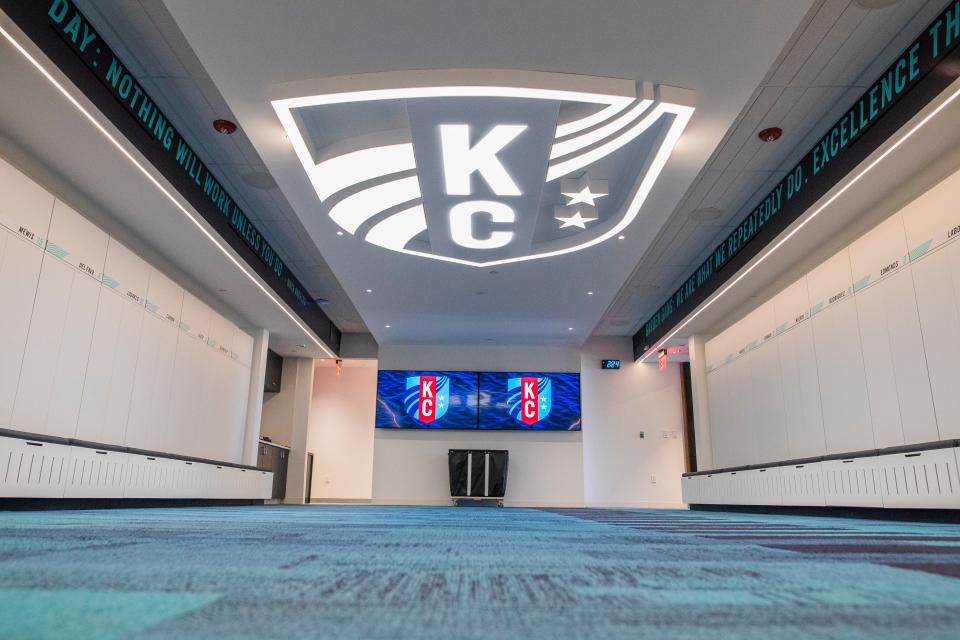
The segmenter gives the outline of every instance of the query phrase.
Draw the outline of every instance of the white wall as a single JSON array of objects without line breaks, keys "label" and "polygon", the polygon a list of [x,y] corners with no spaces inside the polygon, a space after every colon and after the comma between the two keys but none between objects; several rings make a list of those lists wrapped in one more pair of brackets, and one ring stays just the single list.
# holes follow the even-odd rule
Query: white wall
[{"label": "white wall", "polygon": [[0,428],[237,462],[241,459],[253,339],[187,292],[158,270],[10,164],[0,159],[0,301],[4,309],[0,323]]},{"label": "white wall", "polygon": [[[374,435],[373,478],[373,501],[379,503],[418,504],[449,504],[447,453],[452,448],[506,449],[510,451],[506,503],[516,505],[561,506],[582,506],[584,502],[582,432],[553,433],[404,430],[396,431],[380,429]],[[537,371],[579,371],[580,354],[576,348],[559,347],[484,345],[380,345],[379,366],[384,369],[492,371],[532,370]]]},{"label": "white wall", "polygon": [[[586,506],[603,507],[677,506],[682,502],[680,478],[685,469],[683,434],[681,371],[679,364],[668,364],[664,371],[660,371],[656,362],[649,364],[633,363],[630,337],[596,337],[590,339],[581,350],[584,491]],[[600,359],[619,358],[623,364],[621,370],[601,370]],[[646,437],[639,438],[641,430]]]},{"label": "white wall", "polygon": [[956,204],[960,191],[960,171],[941,182],[707,343],[707,382],[715,468],[744,465],[950,439],[960,436],[960,395],[956,391],[956,363],[960,358],[960,225]]},{"label": "white wall", "polygon": [[314,454],[314,467],[312,489],[312,500],[368,501],[372,496],[372,489],[377,373],[377,362],[373,360],[347,360],[343,362],[341,375],[337,376],[334,362],[330,359],[315,362],[313,388],[306,450]]}]

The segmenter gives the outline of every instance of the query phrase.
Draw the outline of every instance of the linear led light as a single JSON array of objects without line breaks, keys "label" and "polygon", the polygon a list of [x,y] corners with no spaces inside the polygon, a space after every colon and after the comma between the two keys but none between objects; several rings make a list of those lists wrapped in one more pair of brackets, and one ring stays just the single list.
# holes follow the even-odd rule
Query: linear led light
[{"label": "linear led light", "polygon": [[321,200],[325,200],[331,195],[353,185],[387,175],[415,169],[416,165],[412,142],[362,149],[331,158],[315,165],[311,171],[311,179]]},{"label": "linear led light", "polygon": [[898,140],[860,171],[847,183],[812,212],[799,224],[785,236],[778,241],[751,265],[707,301],[674,330],[656,345],[648,350],[637,362],[641,363],[659,351],[665,343],[671,339],[723,295],[732,288],[823,211],[894,151],[898,148],[937,115],[960,95],[960,87],[942,103],[910,129]]},{"label": "linear led light", "polygon": [[558,139],[568,136],[612,118],[625,109],[631,102],[614,102],[606,107],[588,116],[566,123],[557,125],[555,135]]},{"label": "linear led light", "polygon": [[329,217],[337,224],[345,230],[353,234],[362,223],[388,208],[420,198],[421,194],[418,177],[413,176],[383,183],[364,189],[341,200],[330,209]]},{"label": "linear led light", "polygon": [[121,145],[119,141],[100,124],[91,113],[72,96],[43,65],[26,50],[10,33],[0,26],[0,34],[35,68],[83,115],[87,118],[102,135],[115,146],[128,161],[135,167],[165,196],[256,286],[305,333],[307,337],[330,357],[336,357],[305,325],[252,274],[248,271],[247,267],[237,260],[221,242],[205,228],[197,218],[184,206],[156,179],[148,171],[134,156]]},{"label": "linear led light", "polygon": [[[654,101],[649,99],[642,99],[635,106],[622,115],[604,125],[589,131],[582,135],[555,143],[552,148],[549,156],[551,160],[574,152],[610,136],[622,129],[641,115]],[[557,137],[560,137],[558,126]]]}]

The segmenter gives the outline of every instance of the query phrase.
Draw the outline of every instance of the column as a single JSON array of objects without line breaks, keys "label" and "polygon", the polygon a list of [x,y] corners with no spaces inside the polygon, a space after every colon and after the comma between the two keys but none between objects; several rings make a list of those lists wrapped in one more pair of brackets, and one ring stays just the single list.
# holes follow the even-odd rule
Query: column
[{"label": "column", "polygon": [[709,401],[707,389],[705,346],[706,336],[700,335],[693,335],[688,338],[691,378],[691,389],[697,461],[698,470],[708,470],[713,468],[712,442],[709,415]]}]

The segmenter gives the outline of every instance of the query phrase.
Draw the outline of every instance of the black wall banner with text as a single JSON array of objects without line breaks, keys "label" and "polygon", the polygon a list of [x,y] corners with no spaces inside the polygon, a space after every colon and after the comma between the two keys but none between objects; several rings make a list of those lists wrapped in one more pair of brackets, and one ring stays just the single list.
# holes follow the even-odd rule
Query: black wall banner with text
[{"label": "black wall banner with text", "polygon": [[633,337],[634,358],[639,358],[653,348],[686,317],[775,239],[782,232],[960,75],[960,50],[956,46],[960,40],[960,0],[952,0],[947,6],[844,113],[841,117],[763,199],[747,212],[739,224],[644,324]]},{"label": "black wall banner with text", "polygon": [[278,254],[194,151],[128,69],[86,18],[70,0],[0,0],[0,7],[15,23],[160,172],[238,254],[332,351],[339,352],[341,333],[321,309]]}]

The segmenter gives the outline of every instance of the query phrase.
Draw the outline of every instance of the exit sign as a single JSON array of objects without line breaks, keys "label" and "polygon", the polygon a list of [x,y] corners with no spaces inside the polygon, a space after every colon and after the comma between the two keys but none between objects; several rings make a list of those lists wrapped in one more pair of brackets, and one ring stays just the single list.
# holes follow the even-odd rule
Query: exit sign
[{"label": "exit sign", "polygon": [[602,359],[601,362],[601,369],[620,369],[621,361],[618,359]]}]

